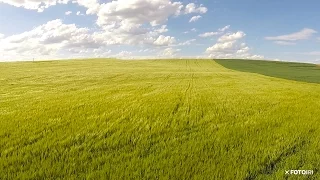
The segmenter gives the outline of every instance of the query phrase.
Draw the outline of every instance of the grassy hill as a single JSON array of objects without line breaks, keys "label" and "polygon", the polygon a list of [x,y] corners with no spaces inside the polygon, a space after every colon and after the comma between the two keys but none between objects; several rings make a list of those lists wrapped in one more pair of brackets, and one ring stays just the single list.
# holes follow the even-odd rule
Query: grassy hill
[{"label": "grassy hill", "polygon": [[[79,60],[77,61],[65,61],[0,63],[0,179],[43,179],[47,178],[58,179],[174,179],[295,179],[300,178],[319,179],[320,160],[320,94],[319,71],[308,65],[268,62],[234,61],[192,60],[166,60],[132,61],[110,60]],[[315,170],[315,175],[306,177],[300,176],[286,176],[284,171],[292,169]],[[272,69],[273,73],[266,69]]]}]

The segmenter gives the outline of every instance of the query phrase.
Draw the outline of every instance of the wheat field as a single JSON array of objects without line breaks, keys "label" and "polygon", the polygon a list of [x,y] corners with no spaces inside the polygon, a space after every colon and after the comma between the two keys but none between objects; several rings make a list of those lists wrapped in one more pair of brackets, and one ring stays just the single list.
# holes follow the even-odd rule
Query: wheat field
[{"label": "wheat field", "polygon": [[[248,69],[238,69],[240,61],[188,60],[133,60],[92,59],[84,60],[0,63],[0,179],[200,179],[319,179],[320,157],[320,67],[305,68],[298,66],[304,71],[312,71],[310,75],[300,75],[286,66],[282,66],[277,63],[271,63],[269,68],[278,70],[273,77],[272,70],[263,73],[254,66],[241,64]],[[291,169],[309,169],[315,172],[313,176],[287,176],[284,171]],[[287,72],[285,77],[281,76],[278,72]]]}]

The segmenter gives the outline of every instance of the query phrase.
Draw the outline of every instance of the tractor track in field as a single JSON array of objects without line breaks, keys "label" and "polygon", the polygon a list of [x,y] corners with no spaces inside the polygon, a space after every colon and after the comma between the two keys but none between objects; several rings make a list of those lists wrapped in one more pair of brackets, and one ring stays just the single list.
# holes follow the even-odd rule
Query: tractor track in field
[{"label": "tractor track in field", "polygon": [[303,149],[307,144],[308,143],[304,140],[301,141],[286,149],[282,152],[275,158],[273,159],[269,162],[265,163],[265,165],[260,170],[253,172],[249,173],[249,175],[244,179],[247,180],[253,180],[258,178],[260,174],[261,175],[270,175],[276,172],[279,167],[278,168],[278,164],[279,164],[287,159],[292,156],[298,153],[303,150]]},{"label": "tractor track in field", "polygon": [[[206,69],[207,72],[211,72],[210,71],[208,67],[205,68],[202,64],[201,66],[200,60],[196,60],[195,63],[200,69]],[[209,89],[213,87],[209,85],[207,81],[201,81],[201,84],[202,82],[204,86]],[[202,115],[201,113],[201,118],[204,118],[205,117],[204,110],[205,109],[201,109]],[[214,93],[213,95],[212,93],[213,97],[210,97],[215,99],[219,96],[218,95]],[[203,108],[203,104],[201,102],[200,105],[201,103],[201,108]]]},{"label": "tractor track in field", "polygon": [[186,88],[184,96],[185,98],[185,103],[187,107],[185,114],[186,116],[189,115],[192,107],[191,104],[192,98],[192,94],[194,87],[194,74],[190,65],[190,60],[186,60],[186,68],[188,69],[190,76],[187,88]]},{"label": "tractor track in field", "polygon": [[[188,77],[190,74],[190,78],[188,78],[188,80],[187,87],[180,93],[182,94],[179,98],[179,99],[172,112],[171,113],[172,117],[173,116],[178,113],[181,109],[182,107],[183,109],[185,105],[186,107],[186,108],[184,112],[184,115],[187,116],[190,114],[191,109],[191,105],[192,93],[194,86],[194,73],[191,73],[192,71],[189,60],[186,60],[185,63],[185,67],[188,71]],[[181,78],[181,80],[179,82],[180,85],[185,79],[186,78]],[[173,84],[171,85],[173,86],[177,84],[177,83]]]}]

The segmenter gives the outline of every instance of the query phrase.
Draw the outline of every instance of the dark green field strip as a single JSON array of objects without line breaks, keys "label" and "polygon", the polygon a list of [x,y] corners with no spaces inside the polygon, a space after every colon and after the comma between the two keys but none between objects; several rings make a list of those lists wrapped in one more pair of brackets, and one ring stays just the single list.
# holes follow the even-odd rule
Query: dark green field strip
[{"label": "dark green field strip", "polygon": [[214,60],[218,63],[226,68],[239,71],[245,72],[256,73],[264,75],[273,77],[286,79],[291,80],[312,83],[320,83],[320,69],[319,65],[302,63],[280,62],[270,61],[250,60],[224,59],[222,60]]}]

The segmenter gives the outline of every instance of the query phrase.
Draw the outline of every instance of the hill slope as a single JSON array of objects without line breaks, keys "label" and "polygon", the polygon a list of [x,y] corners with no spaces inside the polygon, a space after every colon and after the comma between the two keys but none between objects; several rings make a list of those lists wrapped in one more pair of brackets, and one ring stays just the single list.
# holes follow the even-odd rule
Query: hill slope
[{"label": "hill slope", "polygon": [[[320,167],[320,145],[319,141],[320,129],[320,85],[294,81],[226,69],[214,61],[208,60],[125,61],[109,60],[92,60],[88,61],[60,61],[29,63],[0,63],[0,139],[0,179],[47,178],[64,178],[72,179],[87,178],[130,179],[254,179],[280,179],[285,178],[284,170],[295,169],[311,169],[317,171]],[[316,174],[311,178],[318,179],[320,175]]]}]

